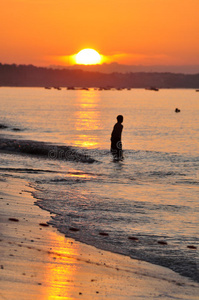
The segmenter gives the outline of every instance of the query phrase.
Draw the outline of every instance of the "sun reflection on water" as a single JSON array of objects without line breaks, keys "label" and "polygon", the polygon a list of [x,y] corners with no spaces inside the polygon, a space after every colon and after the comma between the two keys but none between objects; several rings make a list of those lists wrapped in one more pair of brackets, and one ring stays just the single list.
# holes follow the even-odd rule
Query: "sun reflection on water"
[{"label": "sun reflection on water", "polygon": [[95,91],[90,89],[89,93],[86,91],[79,91],[79,94],[78,94],[76,106],[77,110],[75,114],[75,128],[79,134],[77,134],[75,144],[77,146],[88,148],[91,148],[98,147],[99,143],[99,139],[95,131],[96,131],[100,129],[100,123],[99,98],[99,94]]},{"label": "sun reflection on water", "polygon": [[79,178],[84,178],[86,179],[95,178],[94,174],[84,172],[74,169],[70,169],[68,173],[68,174],[70,177]]}]

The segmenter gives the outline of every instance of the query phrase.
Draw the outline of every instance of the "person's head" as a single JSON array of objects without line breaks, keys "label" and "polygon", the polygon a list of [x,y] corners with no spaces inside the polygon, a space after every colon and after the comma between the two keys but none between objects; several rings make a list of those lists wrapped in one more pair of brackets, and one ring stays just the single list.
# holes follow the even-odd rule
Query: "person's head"
[{"label": "person's head", "polygon": [[122,115],[118,115],[117,117],[117,121],[120,123],[124,122],[123,121],[123,116]]}]

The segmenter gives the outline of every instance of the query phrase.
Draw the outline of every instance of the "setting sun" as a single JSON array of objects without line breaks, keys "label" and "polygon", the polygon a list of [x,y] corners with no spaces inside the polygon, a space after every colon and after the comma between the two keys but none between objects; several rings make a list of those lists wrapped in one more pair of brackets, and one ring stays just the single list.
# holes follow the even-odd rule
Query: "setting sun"
[{"label": "setting sun", "polygon": [[75,55],[75,62],[76,64],[91,65],[100,64],[102,60],[102,57],[96,50],[87,48],[82,50]]}]

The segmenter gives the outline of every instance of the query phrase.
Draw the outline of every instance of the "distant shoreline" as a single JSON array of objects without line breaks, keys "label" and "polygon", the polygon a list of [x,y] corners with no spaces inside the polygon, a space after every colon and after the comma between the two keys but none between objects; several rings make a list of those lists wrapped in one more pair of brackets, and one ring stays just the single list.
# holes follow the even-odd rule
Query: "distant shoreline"
[{"label": "distant shoreline", "polygon": [[188,74],[164,72],[135,72],[121,73],[117,72],[109,73],[104,73],[93,71],[86,71],[79,69],[57,69],[42,67],[38,67],[31,65],[0,64],[0,87],[43,87],[50,88],[52,87],[58,89],[62,87],[73,89],[77,87],[86,88],[99,88],[103,90],[110,89],[117,89],[146,88],[151,89],[152,86],[158,89],[165,88],[174,88],[199,89],[199,74]]},{"label": "distant shoreline", "polygon": [[[119,89],[115,87],[110,88],[110,89],[98,87],[87,87],[87,91],[96,90],[100,91],[105,90],[115,91],[120,90],[118,91],[127,90],[125,91],[130,90],[150,90],[150,88],[145,88],[141,87],[138,88],[134,87],[129,89],[128,87],[119,88]],[[47,88],[43,86],[1,86],[0,84],[0,88],[34,88],[45,89]],[[197,92],[199,91],[195,88],[183,87],[177,88],[179,87],[176,87],[172,88],[158,88],[158,90],[192,90]],[[85,90],[85,87],[74,87],[74,89],[72,90],[76,91]],[[65,86],[61,86],[60,85],[59,90],[68,90],[70,91],[71,89]],[[58,88],[52,87],[48,87],[47,90],[55,90]]]}]

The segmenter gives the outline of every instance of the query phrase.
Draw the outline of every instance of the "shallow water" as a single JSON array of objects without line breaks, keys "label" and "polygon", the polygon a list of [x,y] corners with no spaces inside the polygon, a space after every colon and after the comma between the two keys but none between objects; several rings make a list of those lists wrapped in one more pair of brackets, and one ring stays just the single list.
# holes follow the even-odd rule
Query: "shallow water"
[{"label": "shallow water", "polygon": [[[85,91],[49,90],[33,88],[0,88],[0,124],[5,125],[0,130],[1,167],[0,172],[6,176],[26,178],[35,189],[34,195],[39,206],[54,213],[50,222],[66,235],[97,247],[137,258],[168,267],[197,281],[199,277],[198,267],[199,227],[199,188],[199,123],[198,119],[199,105],[199,95],[193,90],[161,90],[157,92],[136,89],[129,91]],[[124,161],[114,162],[109,151],[111,130],[118,114],[124,114],[124,128],[123,137]],[[176,107],[182,110],[179,114],[174,112]]]}]

